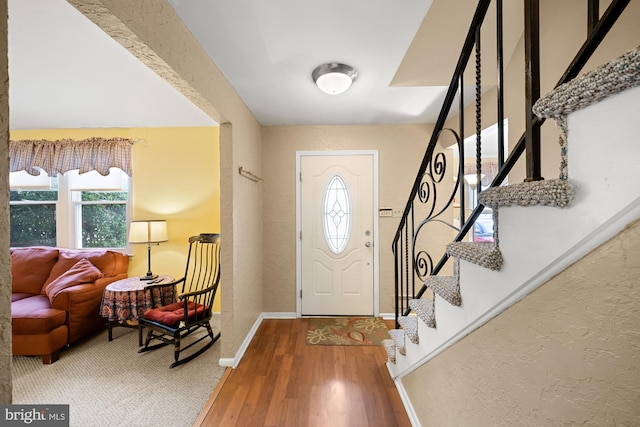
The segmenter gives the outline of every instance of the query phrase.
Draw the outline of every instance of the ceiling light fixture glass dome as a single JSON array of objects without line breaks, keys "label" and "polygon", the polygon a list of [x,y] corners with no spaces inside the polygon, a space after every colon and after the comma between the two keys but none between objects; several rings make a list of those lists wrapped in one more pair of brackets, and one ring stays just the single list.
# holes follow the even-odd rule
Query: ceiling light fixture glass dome
[{"label": "ceiling light fixture glass dome", "polygon": [[329,63],[318,66],[312,73],[312,77],[317,86],[324,92],[331,95],[337,95],[346,91],[351,85],[357,76],[357,70],[354,68],[348,65],[337,63]]}]

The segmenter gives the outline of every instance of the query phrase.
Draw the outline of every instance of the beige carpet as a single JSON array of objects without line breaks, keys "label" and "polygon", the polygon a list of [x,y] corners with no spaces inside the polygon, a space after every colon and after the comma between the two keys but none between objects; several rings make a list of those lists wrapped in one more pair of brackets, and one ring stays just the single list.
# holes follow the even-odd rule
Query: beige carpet
[{"label": "beige carpet", "polygon": [[[171,426],[175,427],[192,426],[224,372],[224,368],[219,365],[221,339],[200,356],[186,364],[170,369],[169,365],[173,362],[173,347],[169,346],[142,354],[137,353],[137,329],[114,328],[114,341],[108,342],[106,330],[86,340],[63,351],[59,360],[51,365],[43,365],[39,357],[14,356],[13,361],[13,404],[70,404],[70,425],[80,427],[125,426]],[[219,321],[213,320],[214,332],[219,331]]]}]

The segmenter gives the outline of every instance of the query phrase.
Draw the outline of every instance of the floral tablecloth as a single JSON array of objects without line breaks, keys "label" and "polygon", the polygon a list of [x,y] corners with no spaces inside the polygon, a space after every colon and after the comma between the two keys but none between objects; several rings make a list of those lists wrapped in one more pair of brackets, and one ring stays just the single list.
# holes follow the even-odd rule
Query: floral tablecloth
[{"label": "floral tablecloth", "polygon": [[[147,310],[151,307],[151,300],[150,293],[144,291],[145,286],[173,282],[173,277],[166,275],[159,275],[157,279],[153,280],[141,280],[137,277],[132,277],[114,282],[108,285],[105,289],[102,300],[100,310],[101,315],[107,318],[111,322],[126,323],[132,325],[137,324],[139,318]],[[157,304],[163,305],[173,302],[174,295],[175,291],[174,286],[166,286],[153,289],[153,297]]]}]

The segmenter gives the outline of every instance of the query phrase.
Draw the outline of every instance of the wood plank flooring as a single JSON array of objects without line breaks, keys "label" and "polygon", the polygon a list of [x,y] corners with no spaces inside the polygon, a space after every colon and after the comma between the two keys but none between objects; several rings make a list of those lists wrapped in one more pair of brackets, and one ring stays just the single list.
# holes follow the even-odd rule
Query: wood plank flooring
[{"label": "wood plank flooring", "polygon": [[305,341],[308,319],[281,320],[268,319],[263,321],[238,367],[227,371],[205,406],[194,426],[230,426],[327,427],[407,426],[411,425],[394,384],[385,366],[386,356],[384,348],[380,346],[329,346],[307,345]]}]

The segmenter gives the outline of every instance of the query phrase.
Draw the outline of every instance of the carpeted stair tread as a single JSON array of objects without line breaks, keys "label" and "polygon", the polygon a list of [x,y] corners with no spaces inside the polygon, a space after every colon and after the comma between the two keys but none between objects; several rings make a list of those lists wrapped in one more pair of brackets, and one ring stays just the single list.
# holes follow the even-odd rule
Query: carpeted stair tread
[{"label": "carpeted stair tread", "polygon": [[459,306],[461,303],[461,299],[459,283],[459,276],[429,276],[425,281],[425,285],[432,289],[434,293],[438,295],[454,306]]},{"label": "carpeted stair tread", "polygon": [[495,271],[500,270],[503,260],[502,255],[498,247],[494,243],[464,242],[454,242],[447,244],[446,248],[449,256],[455,257]]},{"label": "carpeted stair tread", "polygon": [[406,355],[405,338],[405,334],[403,330],[399,329],[393,329],[388,331],[393,341],[398,352],[402,355]]},{"label": "carpeted stair tread", "polygon": [[405,334],[405,337],[409,339],[412,343],[417,344],[419,343],[418,330],[418,316],[401,316],[398,318],[398,322],[402,328]]},{"label": "carpeted stair tread", "polygon": [[394,342],[393,339],[386,339],[381,342],[384,347],[387,355],[387,359],[390,363],[395,364],[396,362],[396,347]]},{"label": "carpeted stair tread", "polygon": [[409,306],[414,313],[430,328],[436,328],[435,313],[434,299],[411,299],[409,302]]},{"label": "carpeted stair tread", "polygon": [[533,107],[533,112],[540,117],[556,119],[600,101],[612,95],[640,85],[640,47],[636,47],[623,55],[584,74],[556,88],[539,99]]},{"label": "carpeted stair tread", "polygon": [[550,118],[554,119],[559,130],[558,140],[560,147],[560,170],[559,179],[568,180],[568,115],[620,92],[640,85],[640,47],[636,47],[620,57],[598,67],[571,81],[559,86],[538,100],[532,109],[533,113],[542,118]]},{"label": "carpeted stair tread", "polygon": [[515,206],[546,206],[563,208],[569,205],[575,194],[575,187],[563,179],[552,179],[532,182],[523,182],[501,187],[492,187],[481,192],[478,197],[479,203],[495,210],[502,207]]}]

